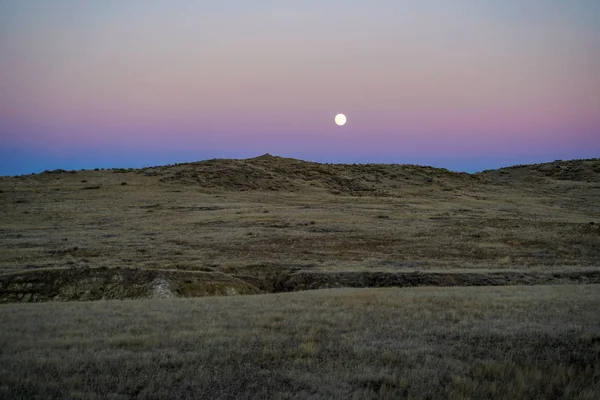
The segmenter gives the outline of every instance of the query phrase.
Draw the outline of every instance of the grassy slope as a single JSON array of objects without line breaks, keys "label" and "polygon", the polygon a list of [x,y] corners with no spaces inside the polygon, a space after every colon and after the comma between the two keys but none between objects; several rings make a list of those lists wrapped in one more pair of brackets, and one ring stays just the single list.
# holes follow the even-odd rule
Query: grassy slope
[{"label": "grassy slope", "polygon": [[[316,273],[472,271],[485,273],[491,270],[534,273],[539,271],[572,273],[582,270],[598,270],[600,257],[600,160],[582,160],[503,169],[474,175],[453,173],[443,169],[401,165],[327,165],[269,156],[246,160],[219,160],[134,170],[59,172],[0,179],[0,274],[38,271],[49,268],[113,267],[204,272],[222,282],[222,274],[243,279],[265,290],[277,284],[281,276]],[[11,289],[21,299],[45,298],[35,293],[24,293],[23,285]],[[6,292],[8,283],[0,276],[0,292]]]},{"label": "grassy slope", "polygon": [[295,398],[506,398],[571,398],[596,399],[600,389],[600,285],[563,285],[559,286],[459,288],[350,289],[221,298],[176,299],[74,303],[18,304],[0,306],[0,398]]},{"label": "grassy slope", "polygon": [[[0,298],[7,301],[88,300],[102,298],[191,296],[302,289],[355,284],[375,285],[400,282],[433,284],[510,283],[595,282],[600,268],[600,161],[578,160],[489,171],[472,176],[426,167],[391,165],[324,165],[268,156],[249,160],[220,160],[138,170],[60,172],[0,179]],[[528,287],[348,289],[219,298],[0,305],[0,398],[399,398],[596,398],[600,388],[600,328],[597,312],[600,302],[600,286],[594,284]]]}]

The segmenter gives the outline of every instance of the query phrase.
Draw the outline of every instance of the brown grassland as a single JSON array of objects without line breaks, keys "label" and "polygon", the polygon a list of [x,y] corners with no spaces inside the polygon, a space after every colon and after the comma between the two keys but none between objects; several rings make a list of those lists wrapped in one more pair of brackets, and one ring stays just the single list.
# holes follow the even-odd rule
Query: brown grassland
[{"label": "brown grassland", "polygon": [[0,398],[85,398],[90,399],[165,398],[180,399],[327,398],[350,399],[404,398],[597,399],[600,392],[600,285],[585,285],[425,288],[336,289],[247,296],[28,304],[0,306]]},{"label": "brown grassland", "polygon": [[319,164],[267,155],[247,160],[215,160],[150,168],[85,171],[55,171],[0,179],[0,304],[0,370],[0,398],[588,398],[598,398],[600,377],[600,171],[599,159],[563,161],[506,168],[469,174],[412,165],[357,165]]},{"label": "brown grassland", "polygon": [[0,178],[0,302],[116,298],[145,298],[156,292],[181,296],[287,291],[342,286],[401,286],[423,284],[507,284],[561,281],[599,281],[600,239],[600,160],[579,160],[502,169],[472,175],[410,165],[331,165],[267,156],[246,160],[217,160],[137,170],[55,171],[34,175]]}]

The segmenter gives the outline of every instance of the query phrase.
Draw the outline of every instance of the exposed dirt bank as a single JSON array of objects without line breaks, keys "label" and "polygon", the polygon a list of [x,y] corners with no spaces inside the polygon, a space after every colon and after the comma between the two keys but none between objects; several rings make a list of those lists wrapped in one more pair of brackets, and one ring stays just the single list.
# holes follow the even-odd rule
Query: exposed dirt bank
[{"label": "exposed dirt bank", "polygon": [[60,301],[85,301],[107,299],[129,299],[214,296],[285,292],[343,287],[403,287],[426,286],[477,286],[528,285],[574,283],[600,283],[600,270],[575,271],[546,273],[542,272],[529,273],[513,272],[350,272],[273,271],[259,276],[235,276],[214,272],[195,272],[108,268],[68,268],[32,271],[0,276],[0,303]]},{"label": "exposed dirt bank", "polygon": [[248,283],[222,273],[165,271],[136,269],[104,268],[67,268],[25,272],[0,276],[0,303],[17,302],[34,302],[113,299],[167,298],[172,297],[194,297],[259,293],[260,291]]}]

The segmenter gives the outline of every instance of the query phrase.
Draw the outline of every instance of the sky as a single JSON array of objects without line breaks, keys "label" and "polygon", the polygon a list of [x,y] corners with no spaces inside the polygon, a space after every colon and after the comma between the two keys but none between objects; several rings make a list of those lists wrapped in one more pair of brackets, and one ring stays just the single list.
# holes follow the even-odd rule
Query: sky
[{"label": "sky", "polygon": [[[0,175],[16,175],[60,168],[70,169],[148,166],[214,158],[248,158],[266,153],[321,162],[369,162],[422,164],[469,172],[509,165],[565,159],[600,157],[600,0],[424,0],[420,1],[262,0],[183,1],[123,0],[88,1],[68,0],[0,0]],[[333,124],[336,113],[345,113],[349,122],[342,128]]]}]

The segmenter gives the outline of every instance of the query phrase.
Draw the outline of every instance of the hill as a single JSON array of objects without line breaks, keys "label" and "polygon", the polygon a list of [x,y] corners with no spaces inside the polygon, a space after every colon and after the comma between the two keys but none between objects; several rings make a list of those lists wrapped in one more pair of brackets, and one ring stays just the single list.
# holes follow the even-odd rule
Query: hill
[{"label": "hill", "polygon": [[553,162],[528,165],[519,165],[493,170],[483,171],[480,175],[485,176],[496,181],[531,182],[540,183],[544,182],[550,184],[560,181],[582,182],[593,183],[600,183],[600,159],[596,158],[595,159],[573,160],[564,161],[562,160],[557,160]]},{"label": "hill", "polygon": [[158,176],[161,181],[198,186],[211,189],[233,191],[271,191],[294,192],[322,190],[332,194],[356,196],[390,196],[405,186],[437,183],[454,184],[477,181],[479,177],[463,173],[455,173],[444,169],[410,165],[368,164],[324,164],[274,156],[267,154],[259,157],[243,160],[214,159],[200,162],[181,164],[171,166],[145,169],[144,173],[149,176]]},{"label": "hill", "polygon": [[0,177],[0,301],[34,301],[112,298],[144,298],[159,295],[186,296],[289,291],[342,286],[487,285],[523,283],[597,282],[600,260],[600,160],[575,160],[506,168],[474,174],[458,173],[426,166],[378,164],[322,164],[266,155],[244,160],[213,160],[139,169],[118,169],[87,171],[53,171],[16,177]]}]

